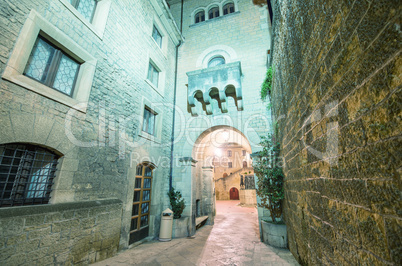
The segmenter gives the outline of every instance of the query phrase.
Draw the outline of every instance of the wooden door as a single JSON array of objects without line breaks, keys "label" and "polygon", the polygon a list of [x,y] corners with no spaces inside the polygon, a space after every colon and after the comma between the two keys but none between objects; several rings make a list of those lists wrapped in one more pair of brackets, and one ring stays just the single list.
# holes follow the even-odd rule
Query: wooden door
[{"label": "wooden door", "polygon": [[239,193],[238,189],[233,187],[233,188],[230,189],[230,200],[239,200]]},{"label": "wooden door", "polygon": [[130,230],[130,237],[129,244],[136,242],[148,236],[149,226],[149,220],[151,197],[152,173],[152,168],[148,165],[144,165],[142,164],[137,166],[137,170],[136,174],[134,191],[132,213],[131,223]]}]

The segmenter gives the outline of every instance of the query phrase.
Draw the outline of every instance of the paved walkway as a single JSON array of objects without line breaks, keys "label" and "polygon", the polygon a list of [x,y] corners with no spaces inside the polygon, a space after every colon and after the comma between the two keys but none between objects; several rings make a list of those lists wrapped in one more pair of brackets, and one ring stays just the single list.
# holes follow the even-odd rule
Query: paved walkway
[{"label": "paved walkway", "polygon": [[95,264],[96,265],[168,265],[209,265],[213,266],[218,265],[298,265],[290,252],[286,250],[273,248],[260,242],[257,219],[257,212],[255,208],[239,207],[239,201],[217,201],[217,213],[214,226],[204,226],[198,230],[194,238],[173,239],[172,241],[166,242],[153,241],[144,243],[132,249],[123,252],[114,257]]}]

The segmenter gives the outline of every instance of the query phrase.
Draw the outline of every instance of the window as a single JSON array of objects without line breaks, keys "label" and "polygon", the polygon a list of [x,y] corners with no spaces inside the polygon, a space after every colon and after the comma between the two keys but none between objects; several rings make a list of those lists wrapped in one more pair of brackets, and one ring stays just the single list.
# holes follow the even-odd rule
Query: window
[{"label": "window", "polygon": [[227,153],[229,158],[230,157],[232,156],[232,151],[230,150],[229,149]]},{"label": "window", "polygon": [[162,37],[160,33],[156,27],[154,25],[153,30],[152,36],[153,38],[160,48],[162,47]]},{"label": "window", "polygon": [[73,92],[74,87],[79,69],[80,64],[60,50],[45,40],[43,37],[39,36],[36,41],[32,50],[25,69],[24,74],[25,75],[34,79],[65,94],[71,96]]},{"label": "window", "polygon": [[138,241],[148,236],[148,229],[151,200],[151,189],[153,170],[150,165],[145,164],[141,164],[137,166],[135,182],[133,201],[131,222],[130,231],[130,244]]},{"label": "window", "polygon": [[4,145],[0,145],[0,207],[6,207],[39,204],[44,204],[49,203],[51,188],[55,174],[58,157],[52,152],[37,146],[21,144],[8,144]]},{"label": "window", "polygon": [[226,14],[234,13],[235,11],[234,3],[226,3],[228,4],[224,5],[223,10],[223,15],[228,15]]},{"label": "window", "polygon": [[94,15],[97,3],[97,1],[95,0],[69,0],[72,6],[77,9],[77,11],[85,17],[88,21],[92,22]]},{"label": "window", "polygon": [[218,56],[213,58],[209,61],[208,66],[208,67],[212,67],[225,64],[225,60],[222,56]]},{"label": "window", "polygon": [[232,168],[232,162],[228,162],[228,168]]},{"label": "window", "polygon": [[159,76],[159,72],[152,63],[149,63],[148,75],[147,79],[156,87],[158,87]]},{"label": "window", "polygon": [[208,13],[209,19],[210,19],[214,18],[219,17],[219,7],[214,7],[210,9]]},{"label": "window", "polygon": [[242,155],[245,156],[246,156],[246,150],[242,150]]},{"label": "window", "polygon": [[[2,78],[12,82],[26,89],[41,95],[47,98],[85,113],[92,85],[97,60],[59,29],[39,15],[35,10],[31,10],[30,14],[22,28],[11,55],[3,72]],[[47,85],[42,82],[50,82]]]},{"label": "window", "polygon": [[205,11],[201,11],[197,13],[196,12],[195,19],[195,23],[197,23],[205,21]]},{"label": "window", "polygon": [[151,135],[154,135],[155,131],[155,121],[156,113],[145,107],[144,110],[144,115],[143,126],[142,130],[145,132],[146,132]]}]

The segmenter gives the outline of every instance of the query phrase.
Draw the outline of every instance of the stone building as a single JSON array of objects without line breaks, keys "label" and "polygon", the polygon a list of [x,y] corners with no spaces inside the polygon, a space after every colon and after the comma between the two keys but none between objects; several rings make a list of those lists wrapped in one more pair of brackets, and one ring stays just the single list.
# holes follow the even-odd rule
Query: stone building
[{"label": "stone building", "polygon": [[172,125],[172,109],[175,81],[176,48],[183,39],[164,1],[71,1],[64,0],[40,1],[2,1],[0,10],[1,24],[0,66],[2,78],[0,82],[0,99],[1,205],[0,212],[2,232],[0,264],[15,265],[30,262],[43,265],[51,263],[88,263],[103,259],[147,236],[158,236],[161,211],[168,206],[166,194],[169,188],[170,144]]},{"label": "stone building", "polygon": [[[195,234],[196,204],[200,215],[209,215],[209,223],[213,223],[214,205],[212,163],[202,150],[212,143],[210,136],[227,131],[230,135],[218,145],[233,143],[247,147],[248,154],[255,151],[258,138],[268,127],[268,120],[257,116],[266,116],[266,107],[259,98],[259,86],[266,68],[269,44],[267,11],[245,0],[227,1],[167,1],[150,0],[144,1],[83,0],[75,1],[61,0],[7,1],[1,3],[0,104],[0,138],[1,228],[0,263],[13,264],[35,263],[39,264],[64,263],[89,263],[106,258],[144,238],[158,236],[161,211],[169,206],[167,195],[170,185],[182,192],[187,204],[184,214],[189,224],[186,236]],[[249,133],[241,127],[244,123],[249,123]]]},{"label": "stone building", "polygon": [[[259,139],[271,130],[272,117],[277,122],[284,161],[285,183],[284,218],[288,227],[289,248],[299,261],[308,264],[352,263],[397,264],[401,261],[400,172],[400,101],[401,75],[400,62],[401,42],[400,23],[401,7],[397,0],[381,1],[273,0],[259,6],[248,0],[152,0],[130,1],[104,0],[6,0],[0,3],[0,264],[87,264],[107,258],[146,239],[158,237],[161,212],[170,206],[167,195],[171,186],[182,192],[186,205],[183,215],[186,222],[184,236],[196,234],[196,216],[208,216],[207,224],[214,224],[215,197],[230,196],[231,188],[241,189],[241,172],[252,165],[248,155],[260,151]],[[272,95],[272,113],[260,96],[260,86],[270,65],[275,67]],[[217,150],[241,154],[241,160],[215,168]],[[234,180],[228,189],[218,183],[225,173]],[[270,217],[266,210],[259,209],[259,219]],[[331,141],[339,137],[340,143]]]}]

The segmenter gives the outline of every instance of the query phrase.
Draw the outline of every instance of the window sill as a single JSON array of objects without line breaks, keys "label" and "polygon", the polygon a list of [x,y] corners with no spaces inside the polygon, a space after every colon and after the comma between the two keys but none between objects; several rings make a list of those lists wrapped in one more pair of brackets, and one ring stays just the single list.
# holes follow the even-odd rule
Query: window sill
[{"label": "window sill", "polygon": [[149,79],[145,79],[145,81],[150,87],[151,85],[151,88],[161,96],[164,97],[158,88],[158,87],[155,86]]},{"label": "window sill", "polygon": [[103,39],[104,32],[108,15],[110,8],[111,2],[112,1],[108,0],[99,1],[97,5],[92,23],[87,20],[83,15],[78,12],[76,8],[75,8],[66,0],[58,0],[77,18],[101,40]]},{"label": "window sill", "polygon": [[154,142],[158,144],[161,144],[161,140],[159,138],[144,131],[141,131],[141,132],[138,136],[147,140]]},{"label": "window sill", "polygon": [[221,16],[211,19],[206,20],[202,22],[192,24],[188,27],[192,28],[190,27],[196,27],[207,24],[208,23],[221,20],[228,17],[234,16],[240,14],[240,11],[236,11],[236,12]]},{"label": "window sill", "polygon": [[45,97],[63,104],[67,106],[71,107],[81,112],[86,113],[86,108],[84,109],[78,107],[81,102],[64,94],[39,82],[24,75],[20,74],[16,71],[12,69],[6,69],[6,70],[3,76],[3,79],[7,80],[13,83],[32,91],[37,93]]}]

